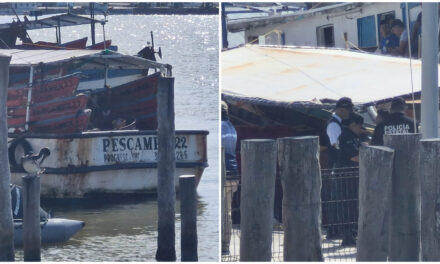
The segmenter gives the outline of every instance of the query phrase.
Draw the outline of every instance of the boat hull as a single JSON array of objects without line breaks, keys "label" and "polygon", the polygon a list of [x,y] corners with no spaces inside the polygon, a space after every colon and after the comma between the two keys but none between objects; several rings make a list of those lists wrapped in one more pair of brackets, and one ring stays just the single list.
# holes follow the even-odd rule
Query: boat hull
[{"label": "boat hull", "polygon": [[[52,218],[47,220],[47,222],[41,224],[41,243],[44,244],[62,243],[67,241],[84,227],[85,223],[82,221],[58,218]],[[23,247],[23,228],[22,223],[14,223],[14,247]]]},{"label": "boat hull", "polygon": [[[13,183],[21,183],[21,177],[25,174],[20,164],[20,157],[29,150],[36,151],[43,147],[48,147],[51,151],[51,155],[45,160],[43,166],[47,169],[41,177],[41,196],[51,198],[80,198],[102,193],[110,194],[155,193],[157,188],[157,168],[158,146],[156,131],[125,130],[127,131],[112,131],[90,132],[60,135],[46,134],[21,136],[10,134],[14,140],[9,146],[9,152],[11,168],[11,179]],[[207,168],[207,131],[176,131],[176,142],[175,146],[176,162],[175,184],[178,188],[178,178],[182,175],[195,175],[198,183],[206,166]]]}]

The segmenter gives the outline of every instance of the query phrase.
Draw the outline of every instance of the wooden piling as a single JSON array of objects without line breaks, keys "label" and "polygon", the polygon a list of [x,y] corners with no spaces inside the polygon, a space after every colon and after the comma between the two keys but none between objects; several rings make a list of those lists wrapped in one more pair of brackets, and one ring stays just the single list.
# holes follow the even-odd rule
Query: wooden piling
[{"label": "wooden piling", "polygon": [[195,175],[182,175],[179,179],[180,200],[181,218],[181,261],[198,261],[198,254],[197,247],[198,243],[197,232],[197,208],[196,185],[196,180]]},{"label": "wooden piling", "polygon": [[271,253],[273,221],[274,196],[276,167],[276,144],[275,140],[255,139],[241,141],[241,166],[242,170],[241,177],[242,181],[241,190],[241,202],[240,206],[241,216],[240,257],[240,261],[271,261]]},{"label": "wooden piling", "polygon": [[389,227],[389,220],[391,192],[392,167],[394,156],[394,150],[387,147],[377,146],[369,146],[360,149],[359,178],[359,208],[358,231],[357,252],[356,261],[387,261],[388,251]]},{"label": "wooden piling", "polygon": [[33,175],[29,175],[22,177],[23,197],[23,239],[24,261],[41,261],[41,239],[40,216],[40,177]]},{"label": "wooden piling", "polygon": [[390,227],[389,250],[389,261],[418,261],[420,257],[420,191],[419,168],[419,141],[421,138],[421,134],[400,134],[398,135],[384,135],[384,145],[394,149],[394,160],[392,177]]},{"label": "wooden piling", "polygon": [[420,165],[421,187],[421,235],[422,261],[440,261],[440,223],[439,219],[440,211],[440,159],[440,139],[436,138],[437,139],[422,139],[420,147]]},{"label": "wooden piling", "polygon": [[176,197],[175,188],[175,140],[174,95],[174,78],[168,77],[160,77],[159,81],[157,97],[158,101],[157,113],[158,117],[158,185],[157,189],[158,195],[158,235],[156,257],[157,261],[176,261],[175,242],[175,201]]},{"label": "wooden piling", "polygon": [[226,187],[226,175],[225,158],[224,147],[221,147],[221,232],[222,254],[224,253],[226,254],[229,250],[229,246],[231,234],[231,221],[229,217],[228,203]]},{"label": "wooden piling", "polygon": [[11,57],[4,56],[0,56],[0,149],[1,147],[0,156],[0,176],[0,261],[15,261],[14,246],[14,232],[12,210],[10,183],[10,169],[8,157],[8,135],[7,112],[7,90],[9,79],[9,66]]},{"label": "wooden piling", "polygon": [[321,178],[319,160],[319,138],[316,136],[306,136],[304,137],[298,137],[282,138],[278,139],[278,163],[283,191],[282,211],[284,230],[284,261],[323,261],[321,242]]}]

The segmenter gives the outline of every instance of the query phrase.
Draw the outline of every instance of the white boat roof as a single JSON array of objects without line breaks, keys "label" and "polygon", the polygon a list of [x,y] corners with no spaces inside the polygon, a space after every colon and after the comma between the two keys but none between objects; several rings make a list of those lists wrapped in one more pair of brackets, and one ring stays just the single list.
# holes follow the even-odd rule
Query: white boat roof
[{"label": "white boat roof", "polygon": [[103,51],[97,50],[32,50],[6,49],[0,49],[0,56],[11,56],[11,67],[35,66],[41,63],[48,64],[58,64],[68,62],[79,61],[86,62],[80,67],[83,69],[103,68],[105,64],[108,65],[109,69],[116,69],[120,68],[129,69],[152,68],[166,68],[171,67],[168,65],[148,60],[140,57],[127,55],[107,50]]},{"label": "white boat roof", "polygon": [[[344,96],[348,96],[356,103],[367,103],[412,93],[411,82],[410,59],[386,56],[336,49],[295,47],[268,47],[247,45],[242,47],[222,52],[222,93],[228,96],[245,99],[261,99],[281,103],[309,102],[320,104],[322,99],[329,99],[336,100]],[[412,68],[414,92],[421,92],[421,60],[412,60]]]}]

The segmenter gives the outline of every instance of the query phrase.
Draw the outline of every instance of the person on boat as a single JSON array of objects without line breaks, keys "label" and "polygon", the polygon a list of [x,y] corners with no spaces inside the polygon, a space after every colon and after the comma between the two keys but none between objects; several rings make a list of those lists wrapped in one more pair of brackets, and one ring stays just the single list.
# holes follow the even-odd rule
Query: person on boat
[{"label": "person on boat", "polygon": [[233,196],[238,184],[239,180],[238,166],[236,158],[236,154],[237,134],[235,129],[229,119],[228,106],[223,100],[221,103],[221,145],[224,149],[226,177],[225,189],[225,200],[221,201],[227,206],[224,206],[225,213],[223,211],[225,222],[222,223],[222,255],[228,255],[232,228],[232,218],[231,211]]},{"label": "person on boat", "polygon": [[[12,207],[13,219],[23,219],[23,192],[21,187],[14,184],[10,184],[11,196]],[[43,221],[48,220],[46,219],[50,218],[49,214],[46,212],[41,208],[40,209],[40,220]]]},{"label": "person on boat", "polygon": [[418,124],[416,124],[416,130],[414,127],[414,120],[406,116],[405,117],[406,104],[404,98],[398,97],[392,100],[391,104],[390,113],[386,119],[378,125],[376,127],[373,134],[371,145],[384,145],[383,136],[389,134],[402,134],[415,133],[417,130]]},{"label": "person on boat", "polygon": [[394,48],[390,48],[390,54],[397,56],[408,56],[408,33],[403,23],[400,19],[396,19],[392,21],[391,28],[392,33],[399,37],[399,46]]},{"label": "person on boat", "polygon": [[388,21],[382,21],[380,24],[380,33],[382,37],[379,47],[382,54],[389,54],[389,50],[393,48],[395,48],[399,46],[399,39],[395,34],[391,33],[390,27]]},{"label": "person on boat", "polygon": [[[342,97],[337,101],[335,110],[327,124],[326,132],[327,138],[325,145],[327,145],[328,153],[328,168],[332,170],[339,166],[340,154],[340,138],[343,127],[342,121],[348,119],[353,109],[353,104],[351,99],[347,97]],[[337,209],[333,203],[327,206],[323,211],[323,224],[329,224],[329,227],[327,231],[327,238],[331,239],[339,236],[342,230],[335,225],[337,222]],[[328,180],[323,185],[322,200],[325,201],[336,200],[340,199],[341,194],[338,190],[337,182],[333,180]]]}]

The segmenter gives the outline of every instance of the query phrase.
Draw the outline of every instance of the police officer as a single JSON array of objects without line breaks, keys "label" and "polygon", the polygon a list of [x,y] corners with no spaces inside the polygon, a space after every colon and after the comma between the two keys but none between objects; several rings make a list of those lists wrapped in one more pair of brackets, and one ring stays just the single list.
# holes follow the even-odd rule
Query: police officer
[{"label": "police officer", "polygon": [[[342,97],[337,101],[335,110],[327,124],[326,132],[327,132],[328,162],[328,168],[333,169],[339,166],[340,152],[339,142],[342,131],[342,121],[348,119],[353,107],[353,104],[351,99],[347,97]],[[329,224],[327,232],[327,239],[331,239],[338,236],[343,232],[335,225],[338,221],[336,204],[332,203],[328,203],[323,209],[323,224]],[[333,179],[324,181],[322,191],[322,197],[323,201],[338,200],[340,199],[340,194],[338,190],[337,182]]]},{"label": "police officer", "polygon": [[328,155],[329,153],[328,161],[329,159],[328,168],[332,169],[337,167],[339,160],[340,152],[339,141],[342,131],[342,121],[348,119],[350,114],[353,109],[353,104],[351,99],[347,97],[343,97],[338,100],[336,104],[336,108],[330,120],[328,121],[326,130],[329,141],[328,149],[329,149]]},{"label": "police officer", "polygon": [[[343,237],[342,246],[351,246],[356,244],[355,239],[354,232],[357,228],[356,224],[348,224],[351,223],[357,222],[358,214],[358,206],[357,202],[358,194],[358,179],[355,177],[347,177],[339,180],[339,185],[341,188],[341,192],[339,197],[342,201],[340,202],[342,206],[342,214],[339,215],[344,218],[339,221],[345,223],[342,227],[343,231]],[[347,125],[343,127],[340,139],[340,167],[359,167],[359,149],[365,134],[365,131],[362,127],[364,119],[359,115],[351,112],[349,118],[343,122]]]},{"label": "police officer", "polygon": [[404,98],[398,97],[393,99],[391,103],[390,114],[386,117],[384,121],[377,125],[372,138],[371,145],[383,145],[383,136],[390,134],[402,134],[415,133],[414,124],[414,120],[405,116],[404,112],[406,109],[406,104]]}]

